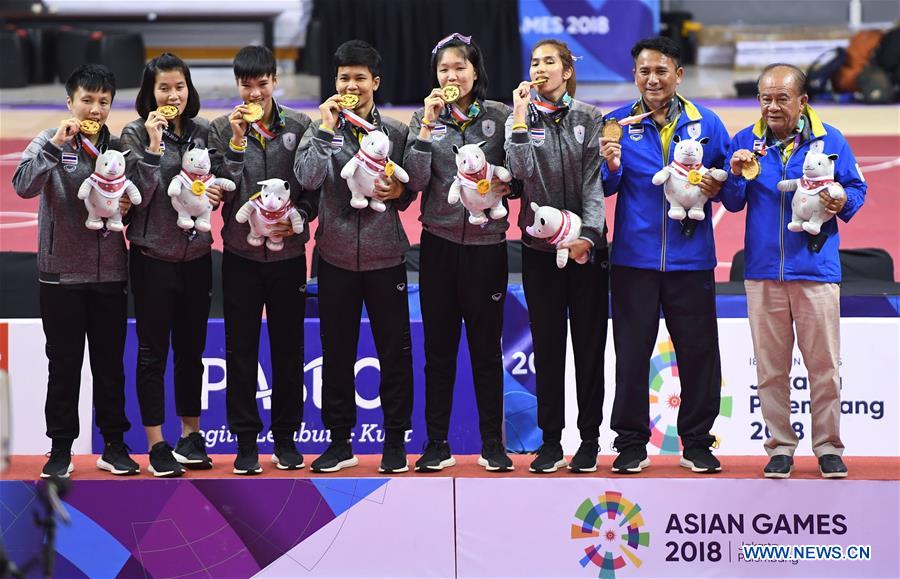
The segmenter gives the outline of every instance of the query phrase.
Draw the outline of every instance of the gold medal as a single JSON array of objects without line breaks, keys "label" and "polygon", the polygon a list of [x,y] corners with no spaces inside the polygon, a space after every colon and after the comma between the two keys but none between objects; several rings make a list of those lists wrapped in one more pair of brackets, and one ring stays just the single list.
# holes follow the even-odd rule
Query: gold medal
[{"label": "gold medal", "polygon": [[83,134],[91,136],[97,134],[100,130],[100,124],[92,120],[86,119],[80,121],[80,130]]},{"label": "gold medal", "polygon": [[206,186],[202,181],[198,180],[194,180],[191,185],[191,191],[197,196],[201,196],[206,190]]},{"label": "gold medal", "polygon": [[530,82],[530,86],[539,86],[546,83],[549,79],[545,77],[544,78],[540,78]]},{"label": "gold medal", "polygon": [[340,101],[340,107],[345,108],[352,109],[356,107],[359,102],[359,98],[357,95],[348,93],[341,96]]},{"label": "gold medal", "polygon": [[262,107],[258,103],[252,102],[245,105],[249,112],[242,116],[243,120],[249,123],[253,123],[259,121],[263,116],[264,112]]},{"label": "gold medal", "polygon": [[604,124],[602,130],[602,137],[613,142],[619,142],[623,135],[623,130],[616,119],[610,117]]},{"label": "gold medal", "polygon": [[687,179],[689,183],[693,185],[697,185],[701,182],[702,178],[702,174],[697,169],[693,169],[688,172]]},{"label": "gold medal", "polygon": [[460,90],[458,86],[454,85],[447,85],[442,88],[443,97],[444,101],[448,104],[454,102],[459,98],[460,94]]},{"label": "gold medal", "polygon": [[395,169],[395,165],[393,162],[389,161],[385,166],[384,171],[385,175],[389,177],[391,177],[394,173]]},{"label": "gold medal", "polygon": [[484,196],[490,191],[491,187],[490,181],[487,179],[482,179],[477,182],[476,187],[478,193],[482,196]]},{"label": "gold medal", "polygon": [[761,171],[761,167],[758,160],[754,157],[751,161],[743,163],[741,170],[741,174],[745,179],[750,180],[755,180],[759,175]]},{"label": "gold medal", "polygon": [[157,110],[165,119],[170,120],[175,119],[178,115],[178,107],[171,105],[162,105]]}]

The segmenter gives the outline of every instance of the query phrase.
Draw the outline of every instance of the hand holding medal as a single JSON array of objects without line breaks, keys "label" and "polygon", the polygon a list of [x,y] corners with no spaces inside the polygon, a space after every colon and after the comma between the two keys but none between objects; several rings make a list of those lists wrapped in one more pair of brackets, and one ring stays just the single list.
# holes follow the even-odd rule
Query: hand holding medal
[{"label": "hand holding medal", "polygon": [[758,160],[759,154],[745,149],[740,149],[735,152],[730,161],[731,173],[737,176],[742,176],[748,180],[753,180],[757,178],[761,171],[761,167]]},{"label": "hand holding medal", "polygon": [[623,133],[621,122],[614,118],[610,118],[605,121],[603,125],[599,142],[601,155],[607,164],[607,168],[611,171],[618,171],[621,164],[621,140]]},{"label": "hand holding medal", "polygon": [[62,147],[62,145],[73,140],[80,131],[80,121],[76,118],[69,118],[61,121],[59,126],[55,134],[51,139],[51,142],[58,147]]}]

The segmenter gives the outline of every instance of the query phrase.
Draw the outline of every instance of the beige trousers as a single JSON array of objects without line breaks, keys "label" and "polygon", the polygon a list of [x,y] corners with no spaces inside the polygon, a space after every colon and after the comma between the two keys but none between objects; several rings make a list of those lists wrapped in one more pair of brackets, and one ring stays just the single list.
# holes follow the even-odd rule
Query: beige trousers
[{"label": "beige trousers", "polygon": [[838,284],[807,281],[746,280],[745,285],[753,345],[757,366],[758,392],[762,414],[770,435],[764,445],[768,455],[793,455],[800,439],[792,427],[790,408],[791,385],[789,377],[791,368],[795,326],[798,345],[808,372],[812,421],[811,433],[806,433],[805,439],[811,437],[813,451],[817,457],[827,454],[842,455],[844,446],[840,438],[840,389],[839,366],[840,344],[840,288]]}]

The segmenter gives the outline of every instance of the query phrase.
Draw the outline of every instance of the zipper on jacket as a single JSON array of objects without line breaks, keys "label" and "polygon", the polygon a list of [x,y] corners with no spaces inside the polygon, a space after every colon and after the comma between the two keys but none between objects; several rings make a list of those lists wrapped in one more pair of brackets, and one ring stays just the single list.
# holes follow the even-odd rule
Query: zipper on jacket
[{"label": "zipper on jacket", "polygon": [[562,190],[563,194],[562,197],[563,209],[568,210],[566,199],[566,186],[564,158],[561,143],[561,128],[559,123],[554,122],[556,129],[557,142],[560,161],[560,165],[562,177]]},{"label": "zipper on jacket", "polygon": [[[787,227],[784,223],[786,192],[782,191],[781,194],[779,228],[780,260],[780,264],[779,281],[784,281],[785,260],[784,241],[784,231]],[[797,154],[802,147],[809,144],[812,139],[806,143],[803,143],[796,147],[787,160],[784,160],[780,152],[778,152],[779,159],[782,163],[782,180],[786,180],[787,167],[791,157]]]},{"label": "zipper on jacket", "polygon": [[[468,222],[466,210],[464,206],[460,202],[462,214],[462,234],[460,243],[463,245],[465,244],[466,231]],[[460,128],[460,132],[462,139],[462,145],[465,146],[466,144],[465,128]],[[459,193],[462,194],[462,191]]]},{"label": "zipper on jacket", "polygon": [[[667,245],[667,215],[665,194],[663,188],[662,201],[662,245],[660,265],[660,271],[665,273],[665,261]],[[668,161],[665,156],[665,152],[661,140],[661,135],[655,121],[652,124],[657,132],[658,140],[659,140],[662,159],[664,168],[668,165]]]},{"label": "zipper on jacket", "polygon": [[53,255],[54,244],[55,221],[51,220],[50,222],[49,243],[49,250],[48,255]]},{"label": "zipper on jacket", "polygon": [[357,211],[357,249],[357,271],[361,271],[361,238],[360,240],[361,232],[361,211]]}]

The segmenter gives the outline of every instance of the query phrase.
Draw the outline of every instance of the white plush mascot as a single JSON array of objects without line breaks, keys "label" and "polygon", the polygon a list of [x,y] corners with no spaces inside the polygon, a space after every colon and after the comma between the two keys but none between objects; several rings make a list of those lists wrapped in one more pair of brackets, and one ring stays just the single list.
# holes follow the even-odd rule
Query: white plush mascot
[{"label": "white plush mascot", "polygon": [[469,212],[469,222],[474,225],[481,225],[489,221],[484,211],[489,210],[490,219],[501,219],[507,215],[507,210],[502,203],[502,196],[494,192],[491,183],[493,176],[506,183],[512,180],[512,175],[505,167],[493,165],[487,162],[482,148],[485,141],[475,144],[470,144],[460,147],[452,146],[458,171],[448,194],[448,202],[453,205],[462,200],[463,205]]},{"label": "white plush mascot", "polygon": [[[576,240],[580,237],[582,222],[581,218],[573,212],[566,210],[561,210],[547,206],[540,206],[536,203],[532,202],[530,206],[534,213],[534,221],[532,225],[526,227],[526,232],[534,238],[543,239],[557,248],[556,261],[558,268],[564,268],[568,262],[569,250],[559,246]],[[576,259],[577,263],[583,264],[588,261],[589,256],[587,253]]]},{"label": "white plush mascot", "polygon": [[833,218],[834,214],[826,210],[819,196],[820,191],[826,190],[829,196],[835,199],[842,198],[845,194],[843,187],[834,180],[834,161],[838,158],[837,154],[828,155],[821,152],[809,151],[805,157],[803,167],[803,179],[781,180],[777,186],[778,190],[784,192],[795,191],[791,204],[792,212],[791,222],[787,226],[788,230],[795,232],[805,231],[812,235],[819,235],[822,224]]},{"label": "white plush mascot", "polygon": [[213,206],[206,193],[208,187],[214,185],[231,192],[236,188],[235,183],[228,179],[216,177],[210,173],[210,154],[215,153],[215,149],[207,149],[199,147],[192,143],[182,156],[182,171],[171,180],[167,191],[173,206],[178,214],[177,226],[185,230],[195,229],[200,232],[207,232],[211,230],[210,215]]},{"label": "white plush mascot", "polygon": [[703,176],[708,173],[715,181],[724,182],[728,176],[722,169],[709,169],[702,165],[703,145],[709,141],[706,136],[699,140],[689,139],[681,140],[677,134],[673,139],[676,144],[673,156],[673,162],[655,174],[651,180],[654,185],[664,185],[665,196],[670,205],[667,217],[680,221],[686,217],[698,221],[705,219],[704,206],[708,199],[700,189],[699,184]]},{"label": "white plush mascot", "polygon": [[125,157],[131,151],[120,152],[115,150],[107,149],[96,158],[95,171],[91,176],[84,180],[77,193],[78,199],[83,199],[89,215],[84,225],[90,230],[99,230],[104,227],[103,218],[108,231],[123,231],[122,215],[119,209],[119,199],[125,193],[133,204],[137,205],[141,203],[142,198],[136,186],[124,176],[126,166]]},{"label": "white plush mascot", "polygon": [[252,196],[238,211],[235,216],[236,221],[240,223],[250,222],[250,232],[247,237],[247,242],[251,245],[257,247],[262,245],[264,241],[268,249],[275,251],[283,250],[283,238],[272,233],[273,226],[281,221],[289,220],[294,232],[298,234],[303,232],[304,224],[302,216],[293,205],[290,199],[290,186],[288,182],[277,178],[273,178],[258,182],[262,187],[261,191]]},{"label": "white plush mascot", "polygon": [[368,132],[362,139],[360,143],[360,148],[356,155],[345,164],[341,171],[341,177],[347,180],[351,195],[351,207],[358,209],[369,207],[376,211],[382,212],[387,208],[384,202],[374,198],[374,183],[383,171],[388,177],[393,177],[402,183],[407,183],[409,179],[408,173],[401,167],[389,159],[391,142],[385,132],[376,129]]}]

